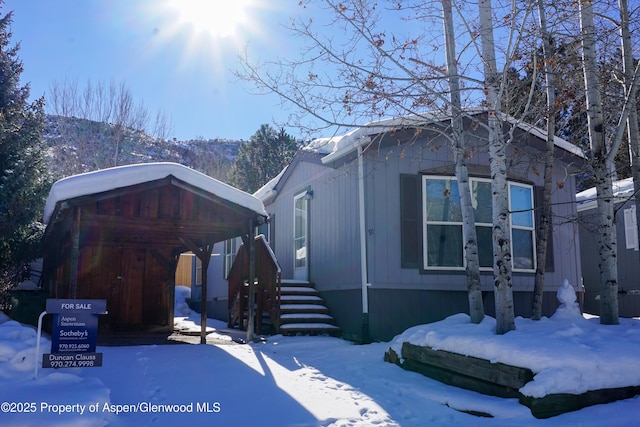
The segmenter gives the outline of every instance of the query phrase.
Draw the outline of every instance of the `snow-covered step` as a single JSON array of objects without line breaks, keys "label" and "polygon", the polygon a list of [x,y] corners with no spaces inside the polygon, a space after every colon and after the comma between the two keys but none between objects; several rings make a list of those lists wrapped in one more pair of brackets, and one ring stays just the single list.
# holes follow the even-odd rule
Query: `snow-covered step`
[{"label": "snow-covered step", "polygon": [[316,296],[320,293],[316,289],[312,287],[302,286],[289,286],[281,288],[281,295],[312,295]]},{"label": "snow-covered step", "polygon": [[295,302],[303,304],[310,303],[321,303],[323,302],[322,298],[316,295],[281,295],[280,299],[282,303],[291,303]]},{"label": "snow-covered step", "polygon": [[328,334],[338,336],[342,330],[335,324],[335,320],[329,313],[329,311],[319,293],[311,282],[295,280],[282,280],[281,294],[280,299],[280,321],[279,332],[285,335],[297,335],[301,334],[308,335]]},{"label": "snow-covered step", "polygon": [[313,287],[313,285],[311,282],[304,280],[286,279],[282,279],[280,284],[284,287],[293,286],[300,286]]},{"label": "snow-covered step", "polygon": [[292,335],[297,334],[314,335],[323,334],[338,335],[340,332],[340,328],[334,325],[326,323],[292,323],[286,324],[280,326],[280,332],[284,335]]},{"label": "snow-covered step", "polygon": [[281,304],[280,309],[281,313],[285,314],[298,312],[303,313],[327,313],[328,309],[325,305],[321,304]]},{"label": "snow-covered step", "polygon": [[320,313],[301,313],[297,312],[299,313],[281,314],[281,325],[291,323],[331,323],[334,321],[333,317],[328,314]]}]

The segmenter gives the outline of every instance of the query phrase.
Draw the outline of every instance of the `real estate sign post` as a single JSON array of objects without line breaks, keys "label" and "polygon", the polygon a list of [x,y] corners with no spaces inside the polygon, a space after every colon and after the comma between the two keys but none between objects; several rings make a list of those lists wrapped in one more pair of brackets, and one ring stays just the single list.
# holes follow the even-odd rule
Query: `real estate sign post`
[{"label": "real estate sign post", "polygon": [[102,367],[102,353],[95,353],[96,347],[98,324],[98,315],[106,313],[106,300],[70,299],[47,299],[45,313],[53,315],[53,322],[51,342],[51,353],[42,355],[42,368]]}]

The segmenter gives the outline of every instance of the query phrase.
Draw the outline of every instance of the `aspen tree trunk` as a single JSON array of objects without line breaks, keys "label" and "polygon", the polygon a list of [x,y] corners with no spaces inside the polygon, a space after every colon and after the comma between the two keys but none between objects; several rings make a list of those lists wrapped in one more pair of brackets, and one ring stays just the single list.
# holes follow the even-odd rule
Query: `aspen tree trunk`
[{"label": "aspen tree trunk", "polygon": [[486,100],[488,115],[489,150],[491,177],[493,228],[493,254],[494,286],[496,317],[496,334],[503,334],[515,328],[512,282],[512,260],[509,223],[506,145],[499,116],[501,105],[499,94],[500,84],[496,63],[491,0],[479,0],[479,13],[480,35],[484,73]]},{"label": "aspen tree trunk", "polygon": [[579,4],[582,39],[582,58],[584,72],[590,146],[593,157],[593,167],[596,180],[597,204],[597,219],[600,229],[598,235],[600,274],[600,324],[618,324],[618,307],[617,250],[617,242],[614,218],[614,204],[612,183],[613,161],[608,155],[607,148],[605,142],[603,108],[600,93],[600,86],[595,46],[595,31],[593,11],[593,5],[591,0],[580,0]]},{"label": "aspen tree trunk", "polygon": [[555,147],[554,140],[556,128],[555,93],[554,71],[552,66],[554,53],[554,47],[552,43],[552,36],[548,33],[544,0],[538,0],[538,9],[539,21],[543,46],[543,54],[544,62],[543,69],[545,74],[547,105],[547,111],[546,144],[544,174],[544,185],[542,205],[537,207],[540,211],[540,222],[537,226],[536,266],[532,310],[532,319],[541,320],[544,290],[544,277],[546,266],[548,239],[552,215],[551,206],[551,200],[554,152]]},{"label": "aspen tree trunk", "polygon": [[638,122],[637,99],[637,91],[633,83],[634,75],[634,62],[629,24],[628,0],[618,0],[620,12],[620,27],[622,51],[622,58],[624,73],[624,84],[625,92],[631,99],[627,121],[627,127],[631,168],[634,183],[637,224],[640,224],[640,131]]},{"label": "aspen tree trunk", "polygon": [[480,323],[484,317],[484,311],[480,281],[480,270],[477,237],[475,222],[475,215],[471,198],[471,193],[465,155],[465,136],[463,126],[459,79],[456,54],[451,0],[442,0],[445,41],[451,108],[451,120],[453,140],[453,149],[455,161],[455,168],[458,186],[463,224],[464,254],[466,262],[466,271],[468,295],[470,318],[472,323]]}]

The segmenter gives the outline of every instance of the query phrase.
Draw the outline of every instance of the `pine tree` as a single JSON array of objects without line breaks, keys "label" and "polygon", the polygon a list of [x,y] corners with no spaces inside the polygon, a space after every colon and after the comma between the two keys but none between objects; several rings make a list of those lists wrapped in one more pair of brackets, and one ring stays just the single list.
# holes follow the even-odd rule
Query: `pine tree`
[{"label": "pine tree", "polygon": [[237,156],[229,172],[229,183],[242,190],[253,193],[277,175],[293,158],[297,150],[298,145],[294,138],[287,134],[283,129],[277,131],[264,123],[257,132],[245,143],[240,146]]},{"label": "pine tree", "polygon": [[21,266],[36,257],[36,250],[43,228],[38,221],[41,216],[50,182],[46,157],[46,146],[41,137],[41,132],[44,125],[44,98],[28,103],[30,89],[28,85],[20,86],[20,76],[23,70],[22,62],[18,58],[19,44],[10,46],[12,13],[8,13],[0,19],[0,262],[0,292],[10,286]]}]

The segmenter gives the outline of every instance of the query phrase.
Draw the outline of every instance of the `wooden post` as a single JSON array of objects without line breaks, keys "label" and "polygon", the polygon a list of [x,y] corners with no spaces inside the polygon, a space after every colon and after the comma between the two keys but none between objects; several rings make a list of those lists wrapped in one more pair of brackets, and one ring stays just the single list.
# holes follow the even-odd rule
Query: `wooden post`
[{"label": "wooden post", "polygon": [[212,244],[208,244],[201,250],[199,258],[201,259],[202,265],[202,279],[201,290],[202,288],[201,297],[201,321],[200,344],[206,344],[207,308],[207,289],[208,285],[207,278],[207,273],[208,267],[211,257],[213,246]]},{"label": "wooden post", "polygon": [[248,249],[249,266],[248,285],[249,290],[248,299],[248,314],[247,337],[247,342],[253,341],[254,336],[254,327],[255,315],[254,311],[256,287],[255,284],[255,253],[254,222],[252,218],[249,222],[248,242],[247,250]]},{"label": "wooden post", "polygon": [[69,298],[73,299],[77,298],[78,270],[79,258],[79,243],[81,208],[79,207],[75,207],[73,213],[73,217],[71,229],[71,246],[69,280]]},{"label": "wooden post", "polygon": [[202,247],[200,247],[188,238],[179,238],[202,262],[202,274],[201,297],[201,321],[200,344],[206,344],[207,298],[207,272],[213,248],[213,244],[206,244]]}]

